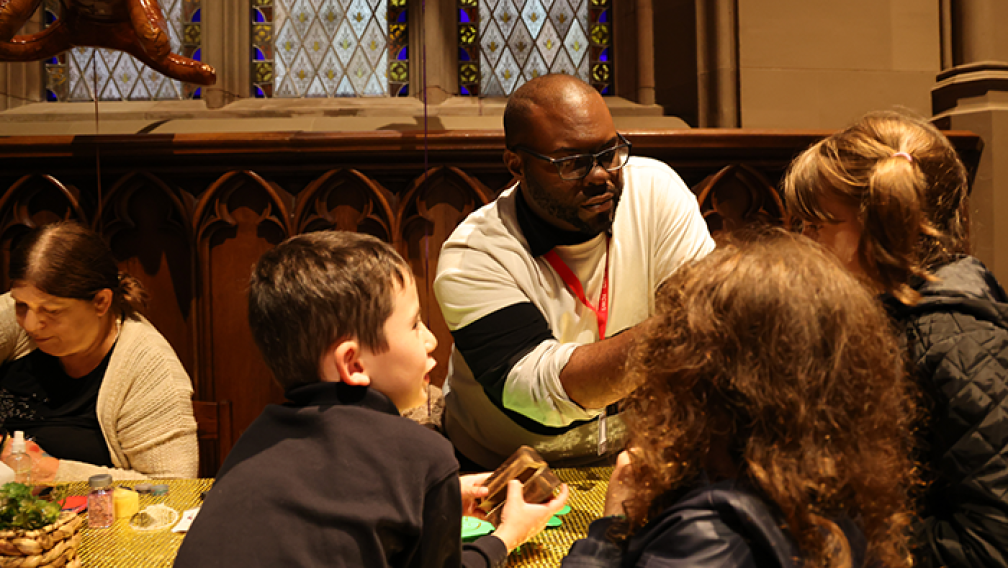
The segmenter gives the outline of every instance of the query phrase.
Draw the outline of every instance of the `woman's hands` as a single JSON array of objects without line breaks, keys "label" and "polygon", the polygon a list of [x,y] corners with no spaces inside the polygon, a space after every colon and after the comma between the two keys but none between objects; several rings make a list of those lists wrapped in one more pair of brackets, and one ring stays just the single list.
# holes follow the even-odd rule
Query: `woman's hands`
[{"label": "woman's hands", "polygon": [[624,450],[619,455],[608,485],[603,513],[604,516],[627,515],[623,504],[633,496],[632,486],[630,485],[631,461],[629,452]]},{"label": "woman's hands", "polygon": [[[45,453],[34,441],[26,440],[25,445],[25,452],[32,458],[32,466],[31,483],[38,484],[50,483],[54,481],[59,465],[59,460]],[[8,437],[3,446],[3,448],[0,452],[0,459],[6,463],[8,457],[12,451],[12,438]]]},{"label": "woman's hands", "polygon": [[546,503],[540,504],[532,504],[524,502],[521,482],[517,480],[511,480],[508,484],[507,498],[501,514],[501,522],[493,534],[503,541],[509,552],[542,530],[550,518],[560,510],[566,502],[569,496],[569,490],[566,484],[562,485],[559,493]]}]

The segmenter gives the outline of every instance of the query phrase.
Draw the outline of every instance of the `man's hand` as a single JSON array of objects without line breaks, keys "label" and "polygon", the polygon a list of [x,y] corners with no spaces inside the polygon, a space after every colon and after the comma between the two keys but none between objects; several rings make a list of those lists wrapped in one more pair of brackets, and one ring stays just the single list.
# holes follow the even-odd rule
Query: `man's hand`
[{"label": "man's hand", "polygon": [[486,479],[490,477],[491,472],[465,475],[459,477],[460,482],[462,502],[462,512],[463,516],[471,516],[483,519],[487,518],[485,514],[478,506],[479,501],[487,496],[489,492],[489,488],[482,486]]},{"label": "man's hand", "polygon": [[[25,452],[32,458],[32,463],[31,482],[35,484],[42,484],[54,482],[59,465],[59,460],[45,453],[34,441],[26,440],[25,445]],[[8,437],[0,454],[0,458],[5,464],[12,451],[13,438]]]}]

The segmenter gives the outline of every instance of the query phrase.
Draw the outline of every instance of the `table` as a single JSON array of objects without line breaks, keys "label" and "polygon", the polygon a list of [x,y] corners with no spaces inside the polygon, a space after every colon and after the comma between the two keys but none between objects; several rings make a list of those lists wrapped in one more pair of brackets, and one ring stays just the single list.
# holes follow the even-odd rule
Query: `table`
[{"label": "table", "polygon": [[510,555],[507,566],[526,568],[549,568],[558,567],[574,541],[585,536],[590,523],[600,517],[602,513],[609,479],[613,468],[611,466],[588,468],[558,468],[554,470],[558,477],[569,486],[570,496],[568,501],[571,511],[562,517],[563,526],[555,528],[547,528]]},{"label": "table", "polygon": [[[129,526],[129,519],[117,519],[109,529],[90,529],[85,522],[82,528],[81,542],[78,554],[82,568],[154,568],[171,567],[184,534],[171,532],[170,528],[153,531],[137,531]],[[201,504],[201,493],[210,489],[214,479],[151,480],[151,483],[163,483],[169,486],[169,494],[163,496],[139,495],[139,505],[140,511],[150,505],[162,503],[182,513]],[[59,486],[66,495],[86,495],[89,489],[85,481]],[[116,481],[115,486],[131,487],[138,482]]]},{"label": "table", "polygon": [[[508,566],[527,568],[545,568],[558,566],[573,542],[585,534],[590,523],[601,515],[611,467],[592,468],[559,468],[555,470],[559,478],[570,486],[570,512],[562,517],[563,523],[561,527],[546,529],[510,555]],[[168,528],[155,531],[137,531],[130,527],[128,519],[117,519],[111,528],[103,529],[92,529],[84,525],[78,554],[83,568],[170,568],[185,534],[172,532]],[[201,492],[209,490],[213,483],[212,479],[157,480],[169,486],[169,493],[164,496],[142,495],[138,498],[141,510],[149,505],[162,503],[182,513],[201,504]],[[66,495],[86,495],[89,487],[83,481],[59,486],[59,491]],[[133,486],[136,482],[120,481],[117,486]]]}]

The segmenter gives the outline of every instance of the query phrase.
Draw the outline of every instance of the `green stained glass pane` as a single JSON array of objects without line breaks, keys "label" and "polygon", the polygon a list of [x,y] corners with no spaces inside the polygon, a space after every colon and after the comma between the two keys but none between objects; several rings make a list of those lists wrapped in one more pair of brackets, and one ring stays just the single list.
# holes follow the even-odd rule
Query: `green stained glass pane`
[{"label": "green stained glass pane", "polygon": [[[253,94],[258,97],[298,98],[303,97],[329,97],[394,96],[408,90],[409,78],[408,46],[407,0],[273,0],[267,5],[259,3],[252,11],[252,38]],[[270,74],[260,73],[263,63],[270,63]]]},{"label": "green stained glass pane", "polygon": [[[108,101],[139,100],[180,100],[198,98],[202,92],[199,85],[193,85],[170,79],[148,67],[130,55],[114,50],[76,47],[45,62],[47,100],[60,102],[101,100]],[[194,21],[202,6],[202,0],[157,0],[165,18],[172,52],[195,59],[201,52],[201,22]],[[43,9],[58,19],[62,14],[61,0],[44,0]]]},{"label": "green stained glass pane", "polygon": [[[459,49],[459,82],[461,94],[476,96],[507,96],[528,80],[550,73],[563,73],[578,77],[592,84],[603,94],[612,94],[611,13],[609,0],[457,0],[459,19],[458,45]],[[600,65],[606,69],[605,74],[593,71]]]}]

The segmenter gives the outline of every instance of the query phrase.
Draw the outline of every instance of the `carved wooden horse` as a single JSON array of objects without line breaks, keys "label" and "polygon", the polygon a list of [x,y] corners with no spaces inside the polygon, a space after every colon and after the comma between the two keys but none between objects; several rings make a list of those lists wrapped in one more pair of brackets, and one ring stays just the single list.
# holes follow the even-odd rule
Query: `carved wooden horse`
[{"label": "carved wooden horse", "polygon": [[155,70],[173,79],[204,85],[213,85],[216,79],[215,71],[211,66],[171,53],[167,25],[157,0],[61,0],[62,16],[44,31],[35,34],[14,36],[37,9],[42,0],[0,0],[0,61],[32,61],[51,58],[75,46],[103,47],[127,52]]}]

